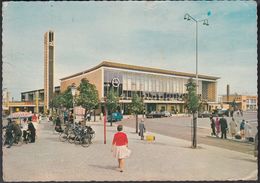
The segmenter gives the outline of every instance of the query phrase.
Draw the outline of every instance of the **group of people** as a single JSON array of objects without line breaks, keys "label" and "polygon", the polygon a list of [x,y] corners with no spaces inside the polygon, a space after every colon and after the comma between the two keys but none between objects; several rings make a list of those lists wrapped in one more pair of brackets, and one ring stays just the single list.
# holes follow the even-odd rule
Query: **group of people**
[{"label": "group of people", "polygon": [[215,121],[212,115],[210,118],[212,132],[211,135],[219,137],[220,132],[221,132],[221,136],[222,140],[224,137],[226,140],[227,136],[226,135],[228,127],[227,120],[223,117],[220,119],[217,117]]},{"label": "group of people", "polygon": [[[221,117],[220,120],[217,116],[215,121],[211,115],[210,119],[212,132],[211,131],[211,135],[218,137],[221,132],[221,138],[224,139],[222,138],[226,139],[227,137],[227,132],[230,132],[232,139],[237,135],[237,129],[238,125],[233,117],[232,116],[232,120],[229,122],[229,126],[225,117]],[[250,137],[251,135],[251,126],[248,122],[243,119],[240,123],[239,127],[240,131],[240,138],[243,140]]]},{"label": "group of people", "polygon": [[14,143],[18,143],[22,135],[23,137],[23,141],[25,142],[34,143],[35,141],[36,130],[32,122],[32,119],[30,118],[29,117],[28,122],[26,118],[23,121],[23,125],[21,126],[14,120],[8,119],[8,124],[2,128],[5,129],[6,129],[4,143],[4,145],[8,145],[7,148],[10,148],[13,144]]}]

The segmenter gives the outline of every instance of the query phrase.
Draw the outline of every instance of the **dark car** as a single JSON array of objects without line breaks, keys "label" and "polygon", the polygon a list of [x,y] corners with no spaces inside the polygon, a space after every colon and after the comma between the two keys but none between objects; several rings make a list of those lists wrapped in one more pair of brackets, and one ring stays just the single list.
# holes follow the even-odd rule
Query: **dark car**
[{"label": "dark car", "polygon": [[164,116],[164,114],[160,112],[153,111],[150,113],[146,114],[146,118],[160,118]]},{"label": "dark car", "polygon": [[213,114],[208,111],[202,111],[204,112],[199,112],[198,115],[199,118],[206,118],[212,116],[212,115]]},{"label": "dark car", "polygon": [[116,112],[112,113],[112,114],[107,116],[107,122],[111,122],[112,120],[112,122],[121,121],[123,117],[121,113],[117,112]]},{"label": "dark car", "polygon": [[225,116],[229,116],[229,111],[224,109],[220,109],[222,110],[215,110],[212,114],[213,117],[217,117],[216,116],[220,117]]}]

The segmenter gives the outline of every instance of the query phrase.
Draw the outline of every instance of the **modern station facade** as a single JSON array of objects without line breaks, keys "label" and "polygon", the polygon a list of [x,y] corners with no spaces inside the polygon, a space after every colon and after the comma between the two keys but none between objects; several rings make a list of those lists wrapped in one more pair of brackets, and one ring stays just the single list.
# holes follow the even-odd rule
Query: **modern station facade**
[{"label": "modern station facade", "polygon": [[[61,83],[60,88],[62,93],[63,92],[74,83],[77,86],[79,86],[81,79],[85,78],[89,80],[89,82],[95,85],[98,91],[100,103],[104,103],[104,99],[107,95],[108,91],[113,90],[117,93],[120,98],[119,102],[120,106],[118,110],[123,111],[125,115],[130,113],[129,107],[133,93],[136,93],[143,98],[146,112],[157,111],[168,111],[174,113],[185,113],[183,97],[187,94],[185,85],[190,77],[195,79],[195,74],[186,73],[166,70],[146,67],[125,64],[105,61],[100,64],[92,68],[61,79]],[[217,102],[217,80],[219,77],[208,76],[204,75],[198,75],[199,83],[199,94],[206,103],[205,110],[211,110],[209,105]]]}]

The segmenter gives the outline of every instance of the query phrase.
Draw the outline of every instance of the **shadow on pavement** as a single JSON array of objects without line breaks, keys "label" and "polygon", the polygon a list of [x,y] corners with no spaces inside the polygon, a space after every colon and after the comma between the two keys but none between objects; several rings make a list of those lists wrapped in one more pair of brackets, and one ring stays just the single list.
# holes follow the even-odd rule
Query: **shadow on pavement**
[{"label": "shadow on pavement", "polygon": [[245,158],[236,157],[235,159],[235,157],[231,157],[230,159],[239,160],[250,162],[254,163],[258,161],[257,158],[253,159]]},{"label": "shadow on pavement", "polygon": [[116,166],[108,165],[88,165],[90,166],[101,169],[114,170],[116,171]]}]

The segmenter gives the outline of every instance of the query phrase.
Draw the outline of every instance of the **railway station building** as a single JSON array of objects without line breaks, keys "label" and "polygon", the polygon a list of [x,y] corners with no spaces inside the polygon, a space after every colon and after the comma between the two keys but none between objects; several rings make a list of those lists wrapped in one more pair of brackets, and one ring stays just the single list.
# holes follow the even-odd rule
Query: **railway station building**
[{"label": "railway station building", "polygon": [[[98,92],[100,103],[99,111],[95,111],[98,113],[104,110],[101,104],[105,102],[104,98],[107,96],[108,91],[114,90],[120,98],[119,102],[120,106],[118,110],[123,111],[125,115],[130,113],[129,106],[134,92],[138,94],[144,101],[146,113],[153,111],[168,111],[172,113],[185,113],[183,97],[187,94],[185,85],[190,77],[191,78],[196,79],[196,75],[194,74],[168,70],[132,65],[125,64],[107,61],[103,61],[102,63],[94,67],[60,79],[61,80],[60,87],[60,91],[63,92],[74,83],[78,87],[82,79],[85,78],[91,83],[95,85]],[[217,81],[219,77],[203,75],[198,75],[199,87],[199,94],[206,103],[204,107],[205,110],[211,110],[211,104],[215,104],[217,101]]]}]

